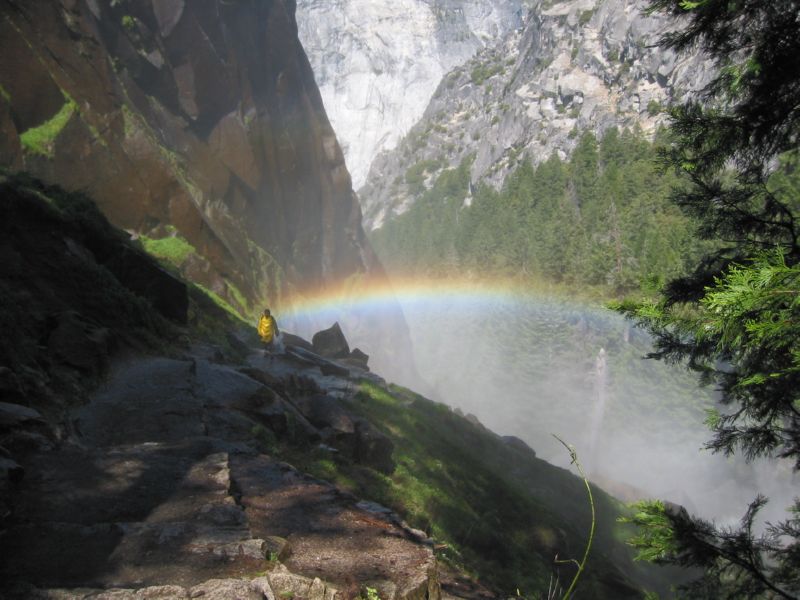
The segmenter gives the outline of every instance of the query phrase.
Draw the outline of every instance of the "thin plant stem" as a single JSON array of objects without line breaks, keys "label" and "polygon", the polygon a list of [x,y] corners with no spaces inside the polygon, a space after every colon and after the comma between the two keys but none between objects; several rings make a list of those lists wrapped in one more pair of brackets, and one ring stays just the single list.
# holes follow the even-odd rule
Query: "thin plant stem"
[{"label": "thin plant stem", "polygon": [[580,475],[584,482],[588,495],[591,511],[591,524],[588,541],[581,562],[579,563],[573,559],[568,560],[554,561],[559,564],[568,563],[577,563],[578,569],[569,587],[563,595],[561,600],[568,600],[570,597],[584,569],[593,541],[596,522],[595,507],[591,488],[587,478],[578,459],[577,451],[573,446],[569,445],[556,435],[552,434],[569,452],[571,460],[571,464],[575,465]]}]

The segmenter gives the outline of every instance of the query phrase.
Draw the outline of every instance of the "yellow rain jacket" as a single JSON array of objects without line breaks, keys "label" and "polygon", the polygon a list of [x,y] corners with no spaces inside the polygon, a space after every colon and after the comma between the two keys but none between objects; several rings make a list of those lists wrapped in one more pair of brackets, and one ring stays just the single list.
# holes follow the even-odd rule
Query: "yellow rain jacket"
[{"label": "yellow rain jacket", "polygon": [[259,320],[257,330],[262,342],[266,343],[270,343],[273,339],[278,329],[276,322],[273,316],[266,317],[266,316],[262,314]]}]

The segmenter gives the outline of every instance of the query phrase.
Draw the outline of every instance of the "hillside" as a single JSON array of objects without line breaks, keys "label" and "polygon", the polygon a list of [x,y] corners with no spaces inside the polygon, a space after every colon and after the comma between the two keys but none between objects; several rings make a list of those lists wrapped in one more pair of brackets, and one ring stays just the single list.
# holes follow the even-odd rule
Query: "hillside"
[{"label": "hillside", "polygon": [[[510,174],[498,192],[484,183],[476,187],[469,183],[474,154],[456,167],[431,176],[437,165],[410,170],[405,180],[409,187],[421,192],[415,204],[371,233],[371,241],[390,274],[400,277],[423,273],[444,278],[465,274],[475,278],[507,278],[536,284],[549,283],[589,295],[593,289],[606,298],[641,290],[654,291],[665,279],[684,273],[694,257],[706,246],[695,234],[695,224],[669,201],[672,188],[680,181],[671,173],[660,172],[657,165],[657,146],[648,142],[643,132],[609,128],[599,140],[590,131],[581,135],[571,156],[565,161],[556,154],[534,167],[524,158]],[[425,180],[433,184],[425,191]]]},{"label": "hillside", "polygon": [[[162,285],[187,290],[186,285],[160,268],[120,231],[112,229],[86,198],[19,177],[2,181],[3,253],[17,253],[18,261],[3,261],[2,283],[14,294],[4,312],[16,343],[2,347],[4,401],[0,407],[0,445],[2,449],[2,584],[7,598],[92,597],[101,589],[115,589],[115,597],[167,594],[176,597],[226,598],[236,594],[347,598],[372,587],[384,599],[490,596],[519,587],[532,595],[545,588],[554,568],[565,581],[572,567],[554,565],[554,558],[581,553],[589,523],[582,480],[541,460],[521,441],[491,433],[473,419],[385,382],[365,369],[363,360],[342,360],[338,345],[287,338],[287,351],[269,357],[249,344],[252,334],[196,288],[169,297],[187,302],[165,307],[147,290],[137,289],[135,275],[143,269],[160,274]],[[621,506],[595,487],[599,529],[583,589],[594,598],[639,598],[643,587],[661,589],[664,585],[632,563],[615,520]]]}]

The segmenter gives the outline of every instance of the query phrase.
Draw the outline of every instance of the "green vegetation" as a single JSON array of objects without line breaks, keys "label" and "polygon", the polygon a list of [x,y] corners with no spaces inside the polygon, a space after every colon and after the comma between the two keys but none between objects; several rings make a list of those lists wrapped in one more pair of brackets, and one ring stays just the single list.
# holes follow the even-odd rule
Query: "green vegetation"
[{"label": "green vegetation", "polygon": [[[554,566],[554,558],[569,559],[583,551],[593,521],[582,480],[535,457],[533,453],[507,445],[500,437],[454,413],[451,409],[396,386],[385,388],[362,381],[359,392],[347,407],[372,423],[392,439],[397,469],[388,476],[319,449],[305,450],[286,445],[279,450],[296,467],[337,484],[360,497],[375,501],[395,510],[414,527],[422,529],[444,547],[439,556],[513,595],[515,587],[533,596],[546,588],[553,569],[559,571],[562,580],[572,579],[577,569],[572,561]],[[607,557],[614,555],[617,560],[626,560],[627,551],[619,540],[620,532],[616,519],[623,508],[600,490],[591,487],[597,511],[595,550],[576,589],[582,598],[617,598],[601,580],[610,567]],[[629,562],[632,571],[645,581],[647,577]]]},{"label": "green vegetation", "polygon": [[596,11],[593,9],[582,11],[579,17],[579,26],[582,27],[586,26],[588,24],[595,12]]},{"label": "green vegetation", "polygon": [[660,173],[654,163],[657,146],[646,141],[640,133],[610,129],[599,142],[590,134],[583,135],[568,163],[554,156],[534,169],[527,160],[521,163],[498,193],[482,184],[472,191],[472,205],[464,208],[464,199],[470,195],[469,161],[465,161],[456,169],[443,170],[433,187],[422,195],[408,212],[390,221],[372,235],[372,241],[383,263],[392,271],[447,275],[462,271],[482,275],[549,280],[574,287],[597,286],[608,294],[624,294],[635,290],[656,288],[665,279],[683,274],[703,248],[694,235],[692,222],[667,200],[671,189],[679,180],[671,173]]},{"label": "green vegetation", "polygon": [[571,464],[575,465],[578,472],[585,485],[590,506],[591,512],[591,525],[583,557],[579,563],[573,559],[565,561],[556,561],[557,563],[568,562],[574,562],[577,566],[577,570],[569,586],[562,596],[560,600],[568,600],[571,596],[585,568],[592,547],[596,525],[596,517],[594,500],[590,484],[579,461],[576,449],[557,436],[553,436],[566,448],[570,455],[571,460]]},{"label": "green vegetation", "polygon": [[[237,359],[243,359],[240,347],[232,345],[229,336],[234,331],[249,344],[257,344],[257,336],[255,332],[255,324],[243,319],[242,315],[223,299],[213,292],[200,285],[194,284],[189,284],[189,299],[188,320],[190,336],[195,339],[211,342],[223,348],[227,356]],[[258,439],[258,431],[253,434]]]},{"label": "green vegetation", "polygon": [[61,109],[51,119],[40,125],[29,129],[20,135],[20,140],[24,148],[31,153],[47,157],[52,157],[53,151],[53,144],[56,139],[68,122],[76,108],[74,101],[70,98],[65,96],[65,102]]},{"label": "green vegetation", "polygon": [[365,587],[362,593],[359,598],[362,600],[381,600],[377,589],[370,587]]},{"label": "green vegetation", "polygon": [[228,294],[239,306],[241,311],[246,314],[250,313],[250,304],[240,289],[231,282],[227,280],[225,282]]},{"label": "green vegetation", "polygon": [[[716,62],[716,75],[705,89],[704,104],[692,100],[671,110],[673,142],[662,154],[663,162],[687,182],[672,195],[676,204],[699,224],[699,233],[714,244],[693,264],[689,275],[668,282],[657,302],[627,303],[620,308],[647,328],[656,340],[655,358],[684,362],[707,383],[713,383],[721,395],[721,409],[708,414],[707,423],[714,434],[707,447],[731,455],[792,458],[796,470],[800,465],[800,248],[800,176],[797,141],[800,136],[800,29],[798,0],[754,0],[744,3],[709,0],[651,0],[649,9],[680,17],[682,27],[663,36],[661,45],[679,51],[700,47]],[[768,500],[760,494],[753,499],[737,527],[723,527],[656,502],[639,505],[632,521],[642,529],[632,541],[644,559],[698,569],[703,574],[683,590],[690,598],[797,598],[800,590],[800,500],[796,499],[784,521],[767,523],[761,534],[755,531],[756,516]]]},{"label": "green vegetation", "polygon": [[241,320],[242,318],[241,314],[229,303],[213,291],[200,284],[195,284],[200,290],[220,308],[222,309],[232,317],[237,320]]},{"label": "green vegetation", "polygon": [[129,15],[124,15],[121,20],[121,23],[124,29],[131,31],[135,30],[136,26],[136,20],[133,16]]},{"label": "green vegetation", "polygon": [[663,106],[658,100],[652,99],[647,103],[647,111],[650,116],[655,116],[659,114],[665,110]]},{"label": "green vegetation", "polygon": [[405,182],[408,186],[410,193],[415,196],[420,195],[425,192],[425,174],[435,172],[440,166],[440,162],[436,160],[424,160],[416,163],[407,169],[404,178]]},{"label": "green vegetation", "polygon": [[471,80],[473,84],[480,85],[486,80],[503,71],[503,64],[498,62],[493,62],[491,63],[479,63],[473,67],[470,73]]},{"label": "green vegetation", "polygon": [[174,235],[158,239],[153,239],[146,236],[140,236],[140,240],[145,250],[149,253],[158,258],[166,261],[170,264],[176,267],[181,267],[188,257],[196,252],[196,249],[184,238],[176,234],[172,234]]}]

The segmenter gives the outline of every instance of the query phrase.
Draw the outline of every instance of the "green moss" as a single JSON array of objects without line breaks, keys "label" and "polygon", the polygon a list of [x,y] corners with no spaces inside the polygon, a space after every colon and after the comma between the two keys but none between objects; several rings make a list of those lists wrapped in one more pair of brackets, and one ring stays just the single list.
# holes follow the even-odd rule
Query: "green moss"
[{"label": "green moss", "polygon": [[181,266],[191,254],[196,253],[196,249],[186,240],[180,236],[176,235],[159,239],[152,239],[142,235],[140,239],[144,248],[147,252],[160,259],[164,260],[177,267]]},{"label": "green moss", "polygon": [[199,284],[196,284],[198,288],[220,308],[221,308],[231,316],[238,320],[242,320],[241,314],[231,305],[227,301],[211,290]]},{"label": "green moss", "polygon": [[20,140],[24,148],[31,153],[48,157],[52,157],[53,153],[53,143],[67,123],[76,109],[76,105],[72,99],[67,97],[64,104],[57,114],[43,124],[29,129],[20,135]]},{"label": "green moss", "polygon": [[121,23],[124,29],[128,31],[133,31],[136,27],[136,19],[130,15],[124,15],[121,20]]},{"label": "green moss", "polygon": [[0,97],[2,97],[7,103],[11,103],[11,99],[10,95],[1,84],[0,87]]},{"label": "green moss", "polygon": [[228,292],[234,300],[245,313],[250,313],[250,305],[241,290],[232,283],[227,280],[225,281]]}]

